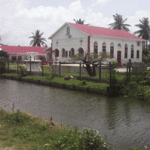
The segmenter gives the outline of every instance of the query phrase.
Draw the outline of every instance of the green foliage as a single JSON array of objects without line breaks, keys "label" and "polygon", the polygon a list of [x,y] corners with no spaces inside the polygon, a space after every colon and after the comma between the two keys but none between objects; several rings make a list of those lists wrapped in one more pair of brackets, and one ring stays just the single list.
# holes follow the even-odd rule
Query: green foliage
[{"label": "green foliage", "polygon": [[6,58],[4,57],[0,57],[0,74],[3,73],[7,72],[6,71]]},{"label": "green foliage", "polygon": [[78,128],[73,129],[72,127],[64,136],[64,134],[62,135],[54,142],[53,143],[44,145],[45,149],[50,149],[48,148],[59,150],[106,150],[110,149],[110,146],[105,142],[103,140],[99,134],[99,132],[95,130],[87,129],[85,129],[81,132],[76,129]]},{"label": "green foliage", "polygon": [[87,84],[85,79],[84,81],[83,79],[82,84],[82,85],[86,85]]},{"label": "green foliage", "polygon": [[111,64],[112,62],[112,67],[115,68],[118,66],[118,62],[116,61],[112,61]]},{"label": "green foliage", "polygon": [[15,124],[21,124],[25,123],[29,120],[29,116],[23,113],[18,109],[17,111],[10,114],[6,114],[6,116],[5,116],[8,122],[8,123]]},{"label": "green foliage", "polygon": [[83,145],[81,147],[81,149],[90,150],[106,150],[110,149],[110,147],[107,143],[103,141],[102,137],[100,136],[98,131],[94,130],[88,129],[85,128],[82,133],[82,144],[79,145]]},{"label": "green foliage", "polygon": [[0,52],[0,57],[8,58],[9,56],[7,52],[2,50]]},{"label": "green foliage", "polygon": [[143,95],[144,93],[144,88],[140,86],[137,82],[128,82],[130,83],[126,83],[128,84],[124,87],[123,92],[124,95],[127,95],[134,98],[138,98],[138,95]]},{"label": "green foliage", "polygon": [[141,150],[141,149],[136,147],[135,148],[131,148],[128,150]]},{"label": "green foliage", "polygon": [[27,76],[27,70],[24,66],[20,66],[19,69],[19,73],[21,77],[26,76]]}]

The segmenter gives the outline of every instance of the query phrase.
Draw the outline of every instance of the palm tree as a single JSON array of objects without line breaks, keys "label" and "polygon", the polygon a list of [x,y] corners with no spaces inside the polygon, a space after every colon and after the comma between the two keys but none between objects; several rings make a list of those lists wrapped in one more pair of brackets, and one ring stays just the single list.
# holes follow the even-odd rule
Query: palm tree
[{"label": "palm tree", "polygon": [[138,21],[140,21],[140,24],[138,24],[134,25],[138,27],[141,29],[135,32],[134,33],[134,34],[138,34],[138,36],[146,40],[150,39],[149,38],[149,35],[148,30],[150,30],[149,22],[148,18],[143,18],[143,19]]},{"label": "palm tree", "polygon": [[43,41],[46,41],[46,39],[41,37],[43,34],[44,33],[40,33],[40,30],[36,30],[34,34],[32,31],[33,36],[28,37],[34,39],[30,41],[30,45],[35,46],[41,47],[41,44],[43,47],[47,47],[47,44]]},{"label": "palm tree", "polygon": [[113,17],[115,21],[114,23],[109,24],[109,26],[113,29],[118,29],[120,30],[131,31],[126,27],[131,25],[127,24],[124,24],[124,23],[127,19],[127,18],[124,20],[123,21],[122,15],[116,14],[117,15],[113,15]]},{"label": "palm tree", "polygon": [[77,20],[73,19],[74,20],[76,24],[84,24],[84,21],[86,20],[80,20],[82,19]]}]

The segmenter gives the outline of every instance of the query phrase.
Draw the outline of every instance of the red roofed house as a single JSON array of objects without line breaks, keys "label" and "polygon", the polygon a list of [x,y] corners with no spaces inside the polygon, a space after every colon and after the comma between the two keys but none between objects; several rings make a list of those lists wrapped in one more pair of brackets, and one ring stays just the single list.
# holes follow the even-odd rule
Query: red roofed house
[{"label": "red roofed house", "polygon": [[101,52],[109,52],[111,55],[113,57],[106,60],[110,61],[115,60],[122,64],[126,64],[130,58],[133,62],[142,62],[142,44],[145,40],[130,33],[123,30],[119,30],[107,28],[97,27],[88,25],[84,25],[72,23],[66,23],[60,27],[54,34],[48,38],[52,40],[52,50],[56,53],[53,53],[53,60],[60,61],[69,61],[71,60],[71,56],[76,54],[78,53],[82,53],[84,54],[88,52],[93,53],[99,54]]},{"label": "red roofed house", "polygon": [[[38,52],[40,56],[41,55],[42,55],[46,57],[46,52],[43,50],[47,48],[45,47],[35,47],[19,46],[9,46],[3,45],[1,46],[0,47],[1,49],[5,51],[7,51],[7,52],[9,55],[9,59],[13,61],[16,61],[17,59],[21,60],[25,60],[29,59],[28,54],[27,56],[27,52]],[[35,59],[38,59],[38,56],[36,56]]]}]

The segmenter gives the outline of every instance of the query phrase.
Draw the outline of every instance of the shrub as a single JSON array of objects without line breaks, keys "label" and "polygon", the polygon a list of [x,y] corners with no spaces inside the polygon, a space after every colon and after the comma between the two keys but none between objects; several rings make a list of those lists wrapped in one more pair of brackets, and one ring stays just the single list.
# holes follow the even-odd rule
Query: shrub
[{"label": "shrub", "polygon": [[110,149],[110,146],[105,142],[103,140],[99,134],[99,132],[95,130],[87,129],[85,129],[81,132],[76,129],[78,128],[73,129],[71,128],[64,136],[64,134],[59,136],[59,138],[57,140],[50,144],[45,144],[44,146],[45,150],[46,148],[57,149],[62,150],[60,149],[69,150],[76,150],[74,149],[81,150],[106,150]]},{"label": "shrub", "polygon": [[20,66],[19,69],[19,73],[21,77],[26,76],[27,76],[27,70],[24,66]]},{"label": "shrub", "polygon": [[84,81],[83,79],[82,84],[82,85],[86,85],[87,84],[85,79]]},{"label": "shrub", "polygon": [[2,57],[0,57],[0,74],[7,72],[6,71],[6,58]]},{"label": "shrub", "polygon": [[94,130],[88,129],[85,128],[82,133],[82,139],[83,140],[79,141],[83,143],[80,143],[80,149],[91,150],[106,150],[110,149],[110,147],[107,143],[103,141],[102,137],[100,136],[98,131]]},{"label": "shrub", "polygon": [[20,112],[19,108],[17,111],[10,114],[6,114],[6,116],[5,116],[7,121],[12,124],[21,124],[25,123],[29,120],[29,116],[27,114]]}]

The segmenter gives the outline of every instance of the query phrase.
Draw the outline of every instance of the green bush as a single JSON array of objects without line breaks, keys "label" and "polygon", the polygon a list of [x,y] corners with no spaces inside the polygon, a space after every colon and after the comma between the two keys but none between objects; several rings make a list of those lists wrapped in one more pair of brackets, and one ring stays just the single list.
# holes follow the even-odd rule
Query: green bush
[{"label": "green bush", "polygon": [[0,57],[0,74],[7,72],[6,71],[6,58],[2,57]]},{"label": "green bush", "polygon": [[26,76],[27,76],[27,70],[24,66],[20,66],[19,69],[19,73],[21,77]]},{"label": "green bush", "polygon": [[84,81],[83,79],[82,84],[82,85],[86,85],[87,84],[85,79]]},{"label": "green bush", "polygon": [[5,116],[8,123],[15,124],[21,124],[25,123],[29,120],[29,116],[21,112],[20,112],[19,108],[17,111],[12,113],[13,114],[6,114],[6,116]]},{"label": "green bush", "polygon": [[45,149],[49,149],[49,148],[57,150],[106,150],[110,149],[110,146],[105,142],[103,140],[99,134],[99,132],[95,130],[87,129],[85,129],[81,132],[76,129],[78,128],[73,129],[72,127],[64,136],[64,134],[59,136],[59,138],[57,140],[50,144],[45,144],[44,147]]},{"label": "green bush", "polygon": [[106,150],[110,149],[110,147],[107,143],[103,141],[102,137],[100,136],[98,131],[94,130],[88,129],[85,128],[82,133],[82,139],[80,145],[81,146],[80,149],[91,150]]}]

